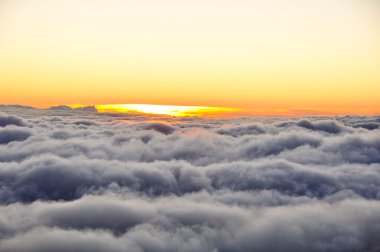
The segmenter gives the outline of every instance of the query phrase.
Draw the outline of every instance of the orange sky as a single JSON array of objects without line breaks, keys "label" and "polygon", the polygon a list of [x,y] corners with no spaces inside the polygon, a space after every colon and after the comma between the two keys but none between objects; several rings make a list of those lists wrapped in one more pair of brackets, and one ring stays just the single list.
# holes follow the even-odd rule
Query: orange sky
[{"label": "orange sky", "polygon": [[41,107],[58,104],[103,104],[122,103],[217,106],[250,108],[258,114],[312,114],[318,112],[324,114],[380,114],[380,1],[374,0],[216,0],[123,0],[73,0],[61,1],[39,0],[1,0],[0,8],[0,104],[21,104]]}]

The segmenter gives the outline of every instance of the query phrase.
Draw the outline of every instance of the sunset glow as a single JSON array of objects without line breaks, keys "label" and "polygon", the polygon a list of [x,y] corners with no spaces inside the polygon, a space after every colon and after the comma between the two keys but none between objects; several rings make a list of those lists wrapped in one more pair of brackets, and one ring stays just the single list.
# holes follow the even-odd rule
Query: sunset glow
[{"label": "sunset glow", "polygon": [[[82,0],[53,1],[47,0],[2,0],[0,4],[0,104],[20,104],[43,108],[58,104],[169,104],[179,106],[233,107],[252,110],[261,115],[291,115],[312,110],[311,114],[365,114],[380,114],[380,0],[323,0],[319,1],[303,0],[270,0],[266,1],[224,0],[183,1],[162,0],[158,1]],[[182,114],[176,109],[168,108],[170,114]]]},{"label": "sunset glow", "polygon": [[100,112],[106,112],[129,113],[142,113],[159,115],[180,116],[214,116],[223,115],[226,113],[231,113],[239,111],[239,109],[231,108],[214,107],[198,106],[184,106],[162,105],[140,104],[111,104],[109,105],[95,105],[96,109]]}]

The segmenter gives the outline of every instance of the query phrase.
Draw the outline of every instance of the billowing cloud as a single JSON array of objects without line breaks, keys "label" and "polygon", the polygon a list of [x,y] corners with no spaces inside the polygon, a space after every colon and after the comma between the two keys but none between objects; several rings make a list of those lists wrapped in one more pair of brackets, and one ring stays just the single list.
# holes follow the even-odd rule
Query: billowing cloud
[{"label": "billowing cloud", "polygon": [[13,141],[23,141],[29,137],[31,136],[31,135],[30,131],[25,129],[10,128],[6,128],[4,129],[0,129],[0,144],[6,144]]},{"label": "billowing cloud", "polygon": [[8,125],[24,126],[25,124],[25,122],[20,118],[16,116],[10,115],[1,115],[0,113],[0,127],[4,127]]},{"label": "billowing cloud", "polygon": [[150,130],[150,129],[154,130],[158,132],[160,132],[167,135],[172,133],[176,130],[171,126],[163,123],[145,123],[147,124],[143,124],[142,127],[143,129]]},{"label": "billowing cloud", "polygon": [[156,117],[139,115],[107,114],[85,111],[61,109],[41,110],[19,107],[8,107],[1,116],[0,141],[0,251],[6,251],[93,251],[198,251],[380,251],[378,236],[380,224],[380,130],[375,126],[380,117],[304,118],[267,118],[217,119]]}]

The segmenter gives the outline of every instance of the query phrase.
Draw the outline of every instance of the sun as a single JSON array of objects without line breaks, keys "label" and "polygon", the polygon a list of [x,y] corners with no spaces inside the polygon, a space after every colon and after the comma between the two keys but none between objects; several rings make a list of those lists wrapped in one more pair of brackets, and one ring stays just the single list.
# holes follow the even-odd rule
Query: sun
[{"label": "sun", "polygon": [[100,112],[106,112],[129,113],[139,113],[159,115],[165,115],[178,117],[191,116],[211,116],[220,115],[225,113],[229,113],[237,111],[239,109],[233,108],[218,107],[198,106],[186,106],[164,105],[142,104],[107,104],[105,105],[95,105],[96,109]]}]

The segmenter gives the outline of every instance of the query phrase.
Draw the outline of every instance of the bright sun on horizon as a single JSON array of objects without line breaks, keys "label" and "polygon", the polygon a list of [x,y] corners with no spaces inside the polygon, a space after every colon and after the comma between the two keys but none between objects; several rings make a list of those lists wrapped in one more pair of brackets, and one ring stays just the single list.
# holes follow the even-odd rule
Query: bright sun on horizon
[{"label": "bright sun on horizon", "polygon": [[96,105],[95,108],[100,112],[106,112],[129,113],[133,113],[133,112],[149,114],[160,115],[166,115],[179,117],[190,116],[204,116],[221,115],[232,112],[239,111],[239,109],[233,108],[214,107],[200,106],[183,106],[165,105],[143,104],[111,104],[107,105]]}]

